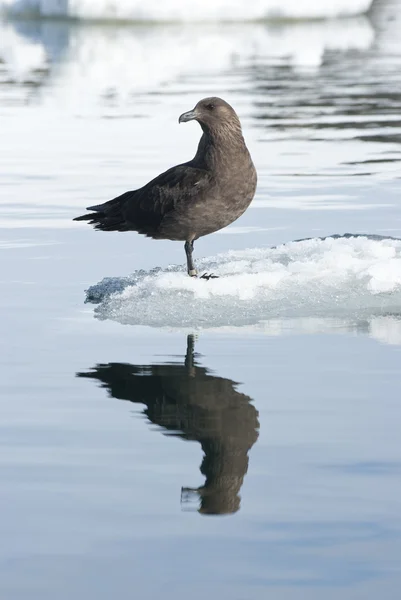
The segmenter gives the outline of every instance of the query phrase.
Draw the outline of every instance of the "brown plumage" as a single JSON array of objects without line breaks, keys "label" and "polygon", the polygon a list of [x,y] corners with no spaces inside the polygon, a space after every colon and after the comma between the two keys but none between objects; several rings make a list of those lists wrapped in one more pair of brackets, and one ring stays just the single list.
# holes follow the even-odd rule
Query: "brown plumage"
[{"label": "brown plumage", "polygon": [[127,192],[118,197],[103,204],[87,208],[93,212],[76,218],[75,221],[87,221],[97,229],[104,231],[135,231],[153,238],[185,241],[188,272],[191,277],[197,275],[192,256],[193,244],[196,239],[226,227],[242,215],[252,200],[256,189],[257,175],[243,137],[239,119],[233,108],[222,99],[213,97],[200,100],[193,110],[180,115],[179,122],[197,120],[201,125],[203,132],[195,157],[190,161],[169,169],[141,188]]}]

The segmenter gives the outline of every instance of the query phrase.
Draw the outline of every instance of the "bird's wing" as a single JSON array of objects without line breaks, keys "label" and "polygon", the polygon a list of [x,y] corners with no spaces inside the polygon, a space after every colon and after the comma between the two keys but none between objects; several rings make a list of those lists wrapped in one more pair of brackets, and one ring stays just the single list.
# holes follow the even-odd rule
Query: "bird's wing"
[{"label": "bird's wing", "polygon": [[119,198],[124,201],[123,211],[127,221],[152,225],[160,223],[164,216],[183,203],[191,202],[200,196],[210,181],[210,176],[207,171],[193,167],[187,164],[183,164],[172,168],[161,174],[143,187],[133,192],[128,192]]},{"label": "bird's wing", "polygon": [[172,168],[161,174],[143,187],[139,189],[127,192],[103,204],[88,207],[92,212],[76,218],[79,221],[87,221],[97,229],[108,231],[125,231],[134,230],[147,235],[155,236],[163,219],[172,211],[184,203],[194,201],[200,197],[210,182],[210,175],[207,171],[194,167],[186,163]]}]

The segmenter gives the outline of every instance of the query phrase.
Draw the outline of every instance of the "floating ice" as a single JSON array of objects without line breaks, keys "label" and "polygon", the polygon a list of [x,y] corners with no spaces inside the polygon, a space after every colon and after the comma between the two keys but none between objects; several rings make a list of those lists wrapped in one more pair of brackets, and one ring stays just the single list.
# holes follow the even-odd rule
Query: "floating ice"
[{"label": "floating ice", "polygon": [[0,45],[0,60],[5,63],[12,78],[17,81],[23,81],[28,75],[31,79],[34,73],[46,71],[48,68],[48,61],[45,49],[40,43],[31,42],[15,32],[11,26],[5,26],[1,28]]},{"label": "floating ice", "polygon": [[[20,43],[19,37],[4,36],[0,30],[0,44],[8,57],[19,53],[28,66],[32,56],[38,65],[46,65],[45,58],[49,56],[51,84],[46,90],[47,102],[60,107],[68,106],[92,114],[97,109],[103,111],[106,104],[109,114],[115,106],[120,115],[122,105],[132,114],[133,94],[158,90],[164,86],[175,84],[178,88],[185,78],[213,77],[231,70],[235,64],[236,70],[257,64],[274,63],[283,61],[294,69],[314,70],[319,68],[327,51],[344,52],[351,49],[364,51],[373,43],[374,32],[368,20],[364,16],[359,18],[319,22],[300,22],[270,27],[260,23],[223,25],[212,24],[127,27],[110,28],[98,27],[70,28],[68,35],[69,44],[62,48],[68,37],[61,36],[54,61],[54,36],[44,40],[41,56],[36,59],[34,54],[30,53],[30,43]],[[14,62],[3,58],[12,75]],[[209,87],[215,88],[216,83],[212,82]]]},{"label": "floating ice", "polygon": [[[37,39],[31,27],[24,28],[14,23],[15,28],[31,35],[33,42],[11,31],[11,24],[0,26],[0,57],[12,81],[38,80],[38,70],[50,78],[50,85],[46,86],[46,101],[59,108],[67,106],[92,114],[97,108],[103,112],[106,105],[109,113],[125,104],[128,111],[132,112],[133,94],[158,90],[163,86],[174,84],[178,86],[187,78],[211,77],[254,65],[283,61],[292,68],[314,70],[320,67],[327,51],[340,53],[353,49],[360,51],[366,50],[373,43],[374,31],[367,18],[362,16],[351,19],[296,22],[270,26],[264,23],[232,24],[221,25],[216,23],[157,26],[153,25],[129,27],[71,27],[61,35],[54,23],[41,29],[43,36]],[[217,83],[213,82],[204,85],[214,88]]]},{"label": "floating ice", "polygon": [[188,277],[183,266],[174,266],[149,272],[139,271],[126,278],[107,278],[87,290],[87,302],[99,303],[94,312],[99,319],[110,319],[126,324],[181,328],[212,328],[250,325],[277,318],[293,318],[326,317],[340,318],[374,316],[400,312],[401,306],[401,240],[386,238],[363,236],[335,237],[304,240],[269,249],[260,248],[234,251],[198,261],[198,270],[216,274],[220,278],[207,281]]},{"label": "floating ice", "polygon": [[246,0],[190,0],[124,0],[0,0],[0,5],[15,15],[35,15],[47,17],[63,17],[85,19],[108,20],[168,21],[243,20],[268,19],[316,19],[355,15],[367,12],[373,0],[322,0],[315,2],[308,0],[254,0],[250,2]]}]

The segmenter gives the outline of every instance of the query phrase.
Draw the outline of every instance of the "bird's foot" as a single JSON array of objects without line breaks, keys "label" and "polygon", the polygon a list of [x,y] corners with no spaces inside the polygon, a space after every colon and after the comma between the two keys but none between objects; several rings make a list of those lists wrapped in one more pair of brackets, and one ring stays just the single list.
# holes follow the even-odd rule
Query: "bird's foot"
[{"label": "bird's foot", "polygon": [[209,273],[205,273],[199,278],[207,280],[219,278],[219,277],[213,274],[214,273],[207,274]]}]

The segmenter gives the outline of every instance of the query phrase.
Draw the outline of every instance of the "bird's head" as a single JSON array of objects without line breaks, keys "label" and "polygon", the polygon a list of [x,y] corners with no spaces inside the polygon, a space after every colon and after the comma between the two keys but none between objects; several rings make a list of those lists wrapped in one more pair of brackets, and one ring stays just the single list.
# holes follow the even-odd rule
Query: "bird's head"
[{"label": "bird's head", "polygon": [[227,102],[220,98],[216,97],[209,97],[199,101],[196,105],[194,109],[184,113],[179,118],[179,123],[195,120],[198,121],[204,130],[214,130],[229,125],[229,126],[241,129],[240,122],[236,113],[232,107]]}]

